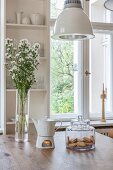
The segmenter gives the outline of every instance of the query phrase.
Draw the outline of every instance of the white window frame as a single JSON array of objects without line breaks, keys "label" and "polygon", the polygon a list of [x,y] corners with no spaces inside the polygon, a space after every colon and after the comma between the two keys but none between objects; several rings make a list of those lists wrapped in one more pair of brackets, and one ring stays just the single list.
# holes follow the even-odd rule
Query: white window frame
[{"label": "white window frame", "polygon": [[1,121],[0,134],[2,131],[5,135],[6,131],[6,120],[5,122],[6,118],[6,104],[5,100],[6,102],[5,87],[6,87],[5,84],[5,70],[4,53],[5,49],[4,45],[5,35],[5,8],[6,6],[5,1],[0,1],[0,117]]},{"label": "white window frame", "polygon": [[[83,60],[81,64],[83,66],[81,72],[81,73],[83,76],[82,82],[83,80],[82,95],[81,93],[83,100],[84,101],[81,101],[83,108],[82,106],[82,111],[81,111],[85,119],[86,118],[90,118],[90,120],[98,120],[99,118],[94,117],[90,117],[89,112],[89,76],[86,76],[85,73],[86,70],[90,71],[89,69],[90,65],[89,64],[90,60],[89,62],[90,56],[90,40],[87,40],[83,41],[83,46],[82,50]],[[97,32],[113,34],[113,23],[106,23],[96,22],[92,22],[91,21],[94,32]],[[57,115],[52,115],[54,116],[50,115],[50,116],[55,118],[57,119],[61,119],[65,120],[65,118],[70,120],[71,119],[76,117],[76,115],[74,114],[66,114],[60,115],[60,113],[57,117]],[[89,17],[90,15],[90,3],[89,1],[91,0],[83,0],[83,8],[85,12]],[[50,19],[50,27],[53,27],[56,20],[57,19]],[[109,119],[112,119],[113,117],[109,117]],[[113,105],[113,100],[112,102],[112,107]],[[112,76],[113,77],[113,73]],[[113,80],[113,78],[111,79]],[[113,52],[113,49],[112,50]],[[113,111],[113,108],[112,109]]]},{"label": "white window frame", "polygon": [[[58,114],[52,115],[51,113],[51,109],[50,112],[50,117],[58,120],[59,119],[63,121],[65,121],[69,120],[73,118],[77,118],[76,117],[77,114],[71,113],[67,113],[63,114],[65,113],[61,114],[60,113]],[[54,26],[56,19],[50,19],[50,31],[53,26],[54,28]],[[80,66],[81,65],[83,64],[82,58],[83,58],[82,56],[80,60],[81,60]],[[83,81],[83,76],[80,81],[81,81],[80,85],[84,84],[82,83]],[[81,74],[79,71],[79,74],[83,75],[83,70],[81,70]],[[83,90],[81,90],[81,96],[83,96]],[[80,103],[80,105],[83,105],[83,99]],[[81,55],[80,53],[81,57],[83,54],[83,52],[81,49]],[[51,84],[50,86],[50,93],[51,91]],[[81,43],[81,46],[83,46],[83,43]],[[83,110],[81,110],[81,113],[83,113]],[[80,67],[83,68],[83,66]],[[81,89],[83,89],[82,86]],[[50,104],[52,103],[50,102],[49,102]],[[50,42],[51,44],[51,39]],[[50,52],[51,54],[51,49]]]},{"label": "white window frame", "polygon": [[[92,24],[93,29],[94,33],[107,33],[112,35],[113,33],[113,23],[109,23],[97,22],[91,22]],[[89,114],[89,78],[85,79],[84,77],[84,101],[88,101],[86,102],[88,103],[84,102],[84,117],[89,118],[91,119],[89,120],[96,120],[100,119],[96,117],[91,117]],[[83,54],[85,59],[84,64],[84,73],[87,68],[89,72],[90,71],[89,68],[90,51],[90,43],[87,43],[87,41],[84,41],[84,46],[85,46]],[[84,0],[84,10],[90,18],[90,11],[91,9],[89,0]],[[113,119],[113,117],[111,116],[109,117],[105,118],[107,119]],[[112,75],[112,85],[113,83],[113,73]],[[112,102],[112,108],[113,106],[113,100]],[[113,72],[113,67],[112,69],[112,74]],[[89,45],[86,45],[87,44]],[[112,50],[113,52],[113,49]],[[113,64],[113,61],[112,62]],[[113,94],[112,95],[113,97]],[[113,111],[113,108],[112,109]]]}]

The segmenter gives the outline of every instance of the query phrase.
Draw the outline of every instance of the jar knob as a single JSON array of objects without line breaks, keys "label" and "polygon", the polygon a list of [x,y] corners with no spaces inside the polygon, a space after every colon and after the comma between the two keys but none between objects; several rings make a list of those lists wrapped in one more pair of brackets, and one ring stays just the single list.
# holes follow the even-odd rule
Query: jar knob
[{"label": "jar knob", "polygon": [[83,116],[82,115],[78,115],[78,121],[83,121]]}]

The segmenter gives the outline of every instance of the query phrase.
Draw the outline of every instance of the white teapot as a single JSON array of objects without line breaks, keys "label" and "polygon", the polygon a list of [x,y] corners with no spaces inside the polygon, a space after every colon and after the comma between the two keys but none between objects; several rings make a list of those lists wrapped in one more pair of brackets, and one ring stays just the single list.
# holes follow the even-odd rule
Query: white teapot
[{"label": "white teapot", "polygon": [[[39,119],[41,120],[32,119],[34,123],[37,133],[37,136],[36,147],[41,148],[53,148],[55,147],[54,142],[54,136],[56,129],[55,131],[55,127],[56,121],[51,119]],[[59,128],[58,126],[57,130]]]},{"label": "white teapot", "polygon": [[33,121],[35,125],[37,132],[39,136],[54,136],[55,132],[55,127],[56,121],[49,119],[45,119],[39,120],[33,119]]}]

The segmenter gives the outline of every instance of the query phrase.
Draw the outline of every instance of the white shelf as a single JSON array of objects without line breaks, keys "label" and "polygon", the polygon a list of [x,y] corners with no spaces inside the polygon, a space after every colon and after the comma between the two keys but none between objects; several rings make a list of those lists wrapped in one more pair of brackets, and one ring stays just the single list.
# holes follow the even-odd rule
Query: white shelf
[{"label": "white shelf", "polygon": [[[106,128],[104,127],[108,126],[106,127],[113,126],[113,120],[107,120],[107,122],[105,123],[103,123],[99,121],[93,121],[89,122],[91,123],[91,126],[97,127],[101,127]],[[57,121],[59,120],[56,120],[57,122],[55,126],[57,127],[64,128],[68,127],[69,125],[70,127],[70,121],[66,122],[62,122],[62,125],[61,124],[61,122]],[[5,124],[10,125],[12,125],[16,123],[13,121],[9,121]],[[34,123],[31,121],[29,121],[29,123]],[[95,123],[94,124],[94,122],[95,122]],[[61,126],[61,127],[60,127],[60,126]]]},{"label": "white shelf", "polygon": [[12,121],[13,122],[6,122],[7,125],[14,125],[16,123]]},{"label": "white shelf", "polygon": [[11,28],[18,29],[33,29],[35,30],[40,29],[44,29],[48,27],[45,25],[30,25],[20,24],[6,23],[6,28],[13,29]]},{"label": "white shelf", "polygon": [[[47,92],[47,89],[30,89],[30,92]],[[6,89],[7,92],[16,92],[16,89]]]},{"label": "white shelf", "polygon": [[6,89],[6,92],[16,92],[16,89]]},{"label": "white shelf", "polygon": [[[15,122],[13,121],[10,121],[6,122],[6,125],[15,125]],[[29,121],[29,124],[32,124],[34,122]]]}]

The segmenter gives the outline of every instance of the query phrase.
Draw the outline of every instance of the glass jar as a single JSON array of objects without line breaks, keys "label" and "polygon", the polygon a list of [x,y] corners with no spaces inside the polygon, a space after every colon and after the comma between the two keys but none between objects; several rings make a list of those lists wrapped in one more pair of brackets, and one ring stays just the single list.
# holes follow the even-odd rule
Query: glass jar
[{"label": "glass jar", "polygon": [[66,128],[66,148],[77,150],[87,150],[94,149],[95,147],[95,128],[91,126],[90,125],[90,121],[88,120],[83,120],[82,116],[80,116],[79,115],[78,120],[73,120],[72,119],[71,124],[70,126]]}]

